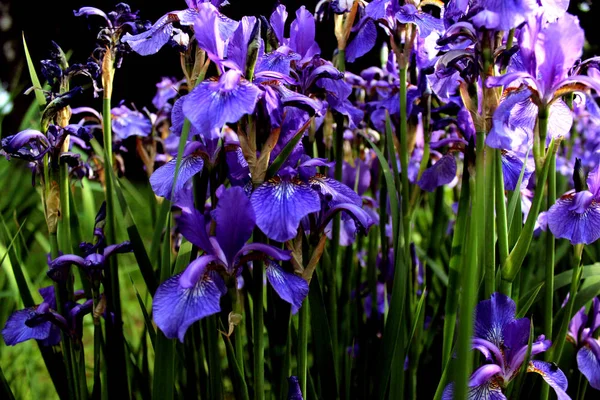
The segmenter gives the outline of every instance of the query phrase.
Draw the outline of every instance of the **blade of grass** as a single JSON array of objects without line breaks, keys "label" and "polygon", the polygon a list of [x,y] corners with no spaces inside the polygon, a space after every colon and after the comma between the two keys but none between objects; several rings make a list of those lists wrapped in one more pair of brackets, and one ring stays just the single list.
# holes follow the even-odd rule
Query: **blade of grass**
[{"label": "blade of grass", "polygon": [[[157,399],[166,400],[171,400],[174,396],[174,377],[175,379],[174,366],[175,344],[174,340],[168,339],[159,329],[156,339],[156,351],[154,368],[153,387],[153,397]],[[160,277],[161,283],[171,277],[171,250],[170,235],[168,234],[165,238],[162,251],[163,255],[161,264]],[[168,233],[170,230],[170,219],[168,214],[166,220],[166,228]]]},{"label": "blade of grass", "polygon": [[152,323],[152,320],[140,295],[131,276],[129,276],[130,280],[143,315],[146,328],[148,332],[153,349],[155,349],[156,343],[156,331]]}]

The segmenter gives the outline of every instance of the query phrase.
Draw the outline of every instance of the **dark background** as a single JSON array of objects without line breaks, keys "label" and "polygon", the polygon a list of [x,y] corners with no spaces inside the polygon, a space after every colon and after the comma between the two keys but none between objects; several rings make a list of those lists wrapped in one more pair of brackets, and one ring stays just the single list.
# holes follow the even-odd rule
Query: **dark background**
[{"label": "dark background", "polygon": [[[33,59],[39,75],[39,61],[48,57],[50,41],[54,39],[65,51],[73,50],[71,63],[84,62],[94,49],[100,18],[74,17],[73,11],[83,6],[94,6],[109,13],[119,1],[83,0],[54,0],[12,1],[0,0],[0,84],[15,94],[13,113],[5,118],[2,124],[2,135],[15,133],[27,108],[33,100],[33,95],[27,96],[22,93],[30,84],[22,47],[21,32],[24,32]],[[182,77],[178,52],[166,45],[157,55],[143,57],[131,53],[124,61],[121,69],[117,71],[113,99],[115,103],[121,100],[132,102],[140,109],[151,104],[157,82],[164,76]],[[586,56],[598,54],[600,10],[600,4],[592,5],[590,0],[580,1],[572,0],[569,11],[579,16],[581,24],[592,47],[586,50]],[[239,19],[244,15],[264,15],[268,17],[279,2],[271,0],[230,0],[230,4],[221,10],[231,18]],[[134,0],[127,2],[133,10],[141,10],[139,14],[142,19],[153,22],[167,12],[186,8],[185,0],[167,1],[148,1]],[[331,59],[336,43],[333,31],[333,22],[329,19],[317,25],[317,39],[321,47],[323,57]],[[295,10],[303,4],[313,13],[318,0],[281,0],[289,12],[288,25],[295,17]],[[364,57],[355,65],[349,64],[348,70],[359,71],[366,66],[379,64],[377,45],[372,53]],[[100,109],[100,100],[93,98],[89,89],[78,102]],[[583,12],[579,4],[587,1],[589,11]]]}]

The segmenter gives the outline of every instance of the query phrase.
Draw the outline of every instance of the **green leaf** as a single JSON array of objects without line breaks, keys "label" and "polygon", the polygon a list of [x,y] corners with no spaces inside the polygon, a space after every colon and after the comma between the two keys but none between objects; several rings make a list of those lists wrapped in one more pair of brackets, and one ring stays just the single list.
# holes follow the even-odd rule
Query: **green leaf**
[{"label": "green leaf", "polygon": [[532,291],[531,296],[529,296],[523,304],[520,298],[519,302],[517,315],[516,318],[523,318],[527,313],[531,306],[536,300],[539,293],[544,285],[544,281],[535,287]]},{"label": "green leaf", "polygon": [[130,208],[126,200],[121,187],[121,181],[115,178],[114,171],[110,171],[114,182],[118,182],[114,187],[119,203],[124,214],[124,224],[126,228],[130,242],[133,248],[134,255],[145,283],[149,292],[153,296],[158,286],[158,283],[156,279],[150,258],[147,252]]},{"label": "green leaf", "polygon": [[150,337],[150,340],[153,348],[155,348],[156,342],[156,331],[153,326],[151,318],[141,297],[137,289],[133,280],[130,275],[130,280],[133,288],[141,310],[143,315],[146,328]]},{"label": "green leaf", "polygon": [[42,87],[38,77],[30,54],[28,48],[25,38],[24,33],[22,33],[23,43],[26,59],[31,81],[33,86],[36,99],[41,110],[46,104],[46,100],[44,95],[42,91]]},{"label": "green leaf", "polygon": [[[532,305],[540,299],[538,296],[540,291],[544,286],[544,282],[542,282],[519,298],[519,304],[527,304]],[[573,270],[568,270],[554,276],[554,286],[555,290],[568,286],[571,282]],[[582,268],[582,279],[589,277],[600,275],[600,263],[595,263],[595,264],[584,266]]]},{"label": "green leaf", "polygon": [[[156,339],[153,387],[153,398],[164,400],[171,400],[174,396],[174,383],[175,379],[174,366],[175,344],[174,340],[168,339],[159,329]],[[167,235],[163,243],[161,269],[160,274],[161,282],[171,277],[171,264],[170,260],[171,250],[170,235]],[[167,214],[166,223],[167,233],[170,229],[170,219]]]},{"label": "green leaf", "polygon": [[321,398],[326,399],[334,399],[338,398],[337,387],[337,381],[331,336],[330,327],[325,306],[325,302],[319,281],[320,281],[320,271],[318,268],[312,276],[308,295],[310,306],[309,308],[312,331],[312,336],[315,349],[313,354],[315,358],[315,364],[319,372],[319,376],[322,384],[321,389]]},{"label": "green leaf", "polygon": [[279,170],[284,163],[289,157],[293,150],[302,138],[304,132],[308,127],[313,119],[311,117],[306,123],[299,128],[299,129],[283,148],[283,149],[267,169],[265,180],[272,178]]},{"label": "green leaf", "polygon": [[0,367],[0,398],[1,398],[5,400],[14,400],[15,398],[9,385],[3,373],[1,366]]},{"label": "green leaf", "polygon": [[[228,362],[231,369],[232,375],[232,381],[236,399],[249,400],[249,396],[247,386],[244,375],[236,358],[234,351],[233,346],[229,337],[222,332],[223,342],[224,340]],[[221,320],[219,320],[222,331],[226,331]],[[238,326],[234,329],[240,329]]]}]

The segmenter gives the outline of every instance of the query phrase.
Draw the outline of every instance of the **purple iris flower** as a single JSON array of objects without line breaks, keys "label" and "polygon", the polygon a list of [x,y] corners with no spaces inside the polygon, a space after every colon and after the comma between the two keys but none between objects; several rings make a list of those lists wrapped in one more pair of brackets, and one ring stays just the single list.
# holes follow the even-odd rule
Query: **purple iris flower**
[{"label": "purple iris flower", "polygon": [[600,167],[596,166],[587,176],[587,191],[581,188],[568,192],[559,198],[553,206],[548,210],[547,217],[548,227],[555,237],[569,239],[573,245],[578,243],[589,244],[595,242],[600,236]]},{"label": "purple iris flower", "polygon": [[148,116],[136,110],[133,110],[124,105],[120,105],[119,107],[116,107],[111,110],[112,118],[112,129],[116,136],[120,140],[124,140],[132,136],[136,136],[147,137],[152,132],[152,124]]},{"label": "purple iris flower", "polygon": [[177,178],[177,182],[173,191],[173,184],[177,158],[172,159],[164,165],[154,171],[150,178],[150,184],[155,194],[164,198],[171,199],[171,195],[176,194],[182,190],[186,184],[193,176],[202,172],[207,155],[206,148],[201,142],[188,142],[185,147],[182,157],[179,172]]},{"label": "purple iris flower", "polygon": [[593,337],[594,333],[600,326],[600,299],[597,297],[593,299],[589,314],[585,313],[585,306],[580,309],[574,316],[569,324],[567,340],[573,343],[579,349],[577,353],[577,364],[580,371],[588,380],[591,386],[595,389],[600,390],[600,340]]},{"label": "purple iris flower", "polygon": [[[197,4],[197,2],[187,2],[190,8],[182,10],[169,12],[157,20],[150,28],[143,32],[133,35],[126,33],[121,39],[122,42],[128,44],[133,51],[143,56],[155,54],[176,35],[185,35],[181,30],[173,26],[174,23],[178,23],[182,26],[192,26],[198,14],[198,9],[204,5],[203,3]],[[180,39],[179,43],[186,43],[187,39]],[[213,7],[209,2],[206,5]]]},{"label": "purple iris flower", "polygon": [[302,392],[301,391],[298,378],[295,376],[290,376],[288,379],[288,391],[287,400],[303,400]]},{"label": "purple iris flower", "polygon": [[[480,301],[475,310],[475,317],[474,334],[472,346],[481,352],[488,362],[479,368],[471,375],[468,385],[468,399],[487,400],[506,400],[503,390],[518,374],[523,363],[527,352],[531,326],[529,318],[515,319],[516,305],[512,299],[500,293],[494,293],[489,300]],[[563,372],[554,364],[537,360],[530,360],[526,371],[540,374],[545,381],[554,389],[559,400],[571,399],[566,393],[568,382]],[[532,343],[531,352],[532,356],[546,351],[552,343],[542,335]],[[445,388],[442,398],[446,400],[452,400],[454,388],[451,383]]]},{"label": "purple iris flower", "polygon": [[433,192],[436,188],[451,183],[456,177],[457,169],[455,157],[452,153],[447,153],[436,161],[432,166],[425,170],[417,183],[422,190]]},{"label": "purple iris flower", "polygon": [[255,212],[257,226],[271,239],[281,242],[289,240],[297,236],[300,221],[308,215],[323,210],[324,212],[320,222],[326,225],[331,219],[333,213],[345,211],[355,220],[356,228],[362,230],[368,230],[373,221],[362,208],[362,199],[351,188],[336,180],[317,173],[316,167],[328,165],[324,159],[311,159],[305,155],[295,162],[299,162],[297,169],[290,167],[283,168],[276,176],[257,187],[251,195],[251,202]]},{"label": "purple iris flower", "polygon": [[157,92],[152,101],[152,103],[157,110],[163,109],[168,103],[168,101],[172,99],[177,96],[182,81],[177,81],[176,79],[168,77],[163,77],[161,81],[156,84]]},{"label": "purple iris flower", "polygon": [[60,333],[57,326],[50,321],[52,310],[56,309],[56,303],[53,285],[39,289],[39,292],[43,299],[42,303],[36,306],[14,312],[7,321],[2,333],[3,339],[7,345],[12,346],[27,340],[32,339],[40,340],[45,346],[57,345],[60,340]]},{"label": "purple iris flower", "polygon": [[[501,76],[488,78],[486,86],[506,86],[514,82],[520,83],[520,89],[510,91],[504,101],[506,105],[500,105],[494,114],[494,130],[498,124],[502,128],[493,134],[503,138],[495,137],[494,142],[504,140],[511,141],[511,130],[505,129],[506,123],[511,124],[511,113],[520,119],[520,123],[515,122],[513,131],[519,127],[527,133],[535,123],[538,106],[549,107],[549,139],[558,135],[564,135],[570,128],[573,119],[569,110],[561,99],[565,94],[581,90],[581,86],[588,87],[600,92],[600,82],[588,76],[580,75],[569,76],[569,72],[581,55],[584,41],[584,32],[580,27],[577,17],[566,14],[554,22],[546,24],[542,15],[532,16],[522,30],[519,39],[519,55],[524,70],[511,72]],[[487,143],[493,147],[498,147],[493,143]]]},{"label": "purple iris flower", "polygon": [[[39,340],[43,346],[51,346],[59,344],[61,330],[72,339],[77,340],[81,339],[83,332],[82,318],[92,311],[93,301],[90,299],[81,304],[70,301],[64,305],[67,311],[65,318],[56,311],[55,289],[51,286],[42,288],[38,291],[43,296],[43,302],[36,306],[14,312],[7,321],[2,333],[3,339],[7,345],[13,346],[24,341],[32,339]],[[84,293],[81,289],[74,292],[74,300],[77,301],[83,298]]]},{"label": "purple iris flower", "polygon": [[205,251],[204,255],[191,262],[185,270],[162,283],[157,290],[154,299],[153,310],[155,322],[168,338],[178,337],[182,343],[186,331],[193,322],[220,311],[220,297],[228,291],[223,276],[238,278],[244,266],[253,259],[261,259],[265,261],[266,275],[273,288],[283,300],[291,304],[293,314],[297,312],[308,292],[308,284],[303,278],[285,270],[278,262],[291,260],[290,252],[270,245],[259,243],[246,244],[254,229],[256,218],[253,208],[243,189],[239,187],[232,187],[221,193],[217,207],[211,214],[216,227],[214,236],[209,237],[206,230],[208,221],[191,204],[191,200],[187,201],[178,220],[181,232],[189,241]]}]

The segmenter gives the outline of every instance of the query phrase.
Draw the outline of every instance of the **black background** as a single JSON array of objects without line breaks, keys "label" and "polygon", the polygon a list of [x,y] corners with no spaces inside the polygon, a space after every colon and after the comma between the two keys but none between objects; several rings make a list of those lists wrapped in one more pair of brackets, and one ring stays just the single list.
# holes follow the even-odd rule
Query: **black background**
[{"label": "black background", "polygon": [[[96,17],[89,19],[74,16],[72,11],[84,6],[94,6],[107,12],[112,10],[119,1],[81,0],[60,0],[56,1],[24,0],[8,2],[0,0],[0,11],[7,12],[13,22],[7,31],[0,31],[0,80],[10,91],[17,89],[14,112],[4,119],[2,127],[3,136],[14,133],[34,96],[21,94],[30,85],[22,48],[21,32],[24,32],[32,56],[39,74],[39,61],[48,57],[50,41],[55,40],[65,51],[73,50],[71,63],[84,62],[94,49],[100,19]],[[155,84],[164,76],[182,77],[178,53],[166,45],[157,55],[144,57],[131,53],[124,61],[121,69],[117,71],[113,99],[115,103],[121,100],[134,104],[140,109],[151,104],[151,100],[155,92]],[[600,33],[598,26],[600,7],[590,5],[590,12],[580,12],[577,1],[572,1],[570,12],[578,15],[591,47],[586,49],[586,56],[597,54]],[[264,15],[268,17],[279,2],[271,0],[254,1],[240,0],[230,0],[230,4],[221,10],[232,19],[239,19],[244,15]],[[140,10],[140,18],[153,22],[167,12],[186,8],[185,0],[167,1],[147,1],[136,0],[127,2],[133,10]],[[336,46],[333,30],[333,21],[329,19],[317,25],[317,39],[321,47],[322,57],[330,59]],[[313,13],[318,0],[281,0],[289,12],[288,25],[294,19],[295,10],[303,4]],[[379,64],[378,45],[371,53],[364,57],[355,65],[349,64],[348,70],[359,71],[364,67]],[[89,89],[78,102],[100,109],[100,100],[94,99]],[[14,59],[7,59],[7,50],[14,53]]]}]

